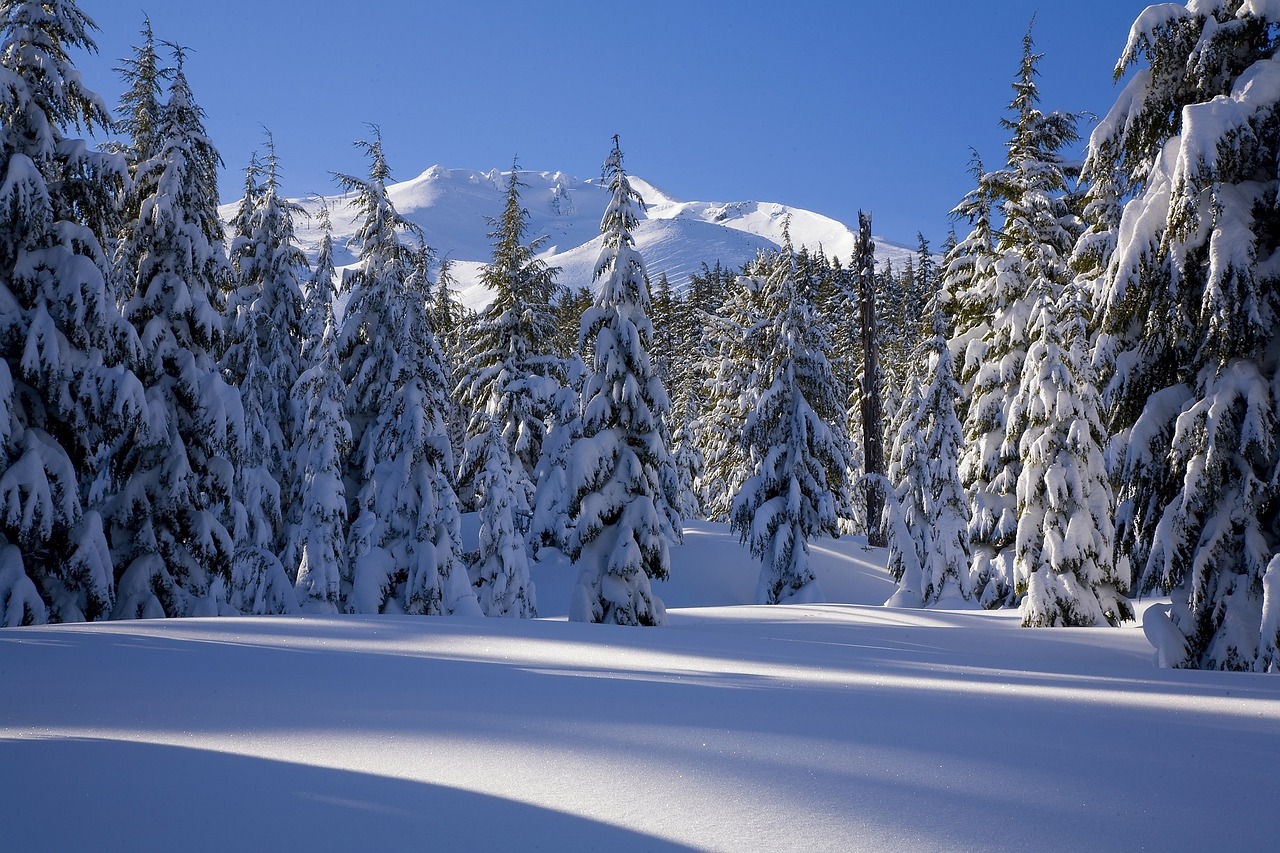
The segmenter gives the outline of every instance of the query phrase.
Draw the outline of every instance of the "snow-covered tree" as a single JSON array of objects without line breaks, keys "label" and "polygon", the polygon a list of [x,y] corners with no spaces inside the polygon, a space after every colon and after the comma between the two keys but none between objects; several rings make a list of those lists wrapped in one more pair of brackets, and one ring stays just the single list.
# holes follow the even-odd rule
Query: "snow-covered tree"
[{"label": "snow-covered tree", "polygon": [[[137,174],[138,167],[155,156],[160,142],[158,137],[165,79],[169,76],[168,69],[161,67],[156,51],[155,35],[151,31],[151,19],[144,17],[142,21],[142,44],[134,47],[132,58],[124,59],[116,70],[128,85],[120,99],[118,128],[129,138],[129,145],[121,147],[129,166],[129,175]],[[137,209],[129,209],[128,214],[137,215]]]},{"label": "snow-covered tree", "polygon": [[760,297],[761,276],[745,276],[740,278],[730,277],[731,289],[716,313],[703,314],[705,395],[706,401],[701,410],[697,432],[698,450],[703,459],[703,471],[696,485],[698,499],[708,518],[715,521],[730,521],[734,502],[750,471],[742,436],[742,425],[755,404],[760,384],[756,379],[757,366],[766,354],[752,349],[759,342],[746,334],[762,319],[764,309]]},{"label": "snow-covered tree", "polygon": [[116,214],[114,193],[120,189],[125,166],[120,158],[90,152],[83,140],[66,137],[68,125],[89,130],[107,128],[111,120],[101,99],[85,87],[67,52],[73,49],[93,50],[93,24],[71,0],[56,2],[0,2],[0,293],[0,625],[104,618],[111,613],[115,595],[113,567],[99,511],[118,486],[112,474],[120,450],[142,419],[142,389],[125,364],[136,355],[137,341],[119,314],[110,265],[103,248]]},{"label": "snow-covered tree", "polygon": [[[528,213],[520,204],[518,172],[514,166],[508,179],[505,207],[500,219],[490,220],[494,254],[481,273],[481,281],[494,297],[475,321],[469,335],[469,352],[456,395],[473,416],[468,431],[468,447],[478,437],[488,433],[494,420],[498,422],[513,459],[519,464],[507,486],[522,492],[518,500],[525,506],[533,505],[534,472],[541,454],[554,394],[565,383],[563,362],[551,349],[556,323],[551,305],[557,271],[535,256],[542,239],[526,242]],[[488,464],[486,459],[465,453],[460,479],[464,489],[474,490],[482,467]]]},{"label": "snow-covered tree", "polygon": [[279,166],[273,141],[268,133],[266,159],[259,170],[250,166],[245,198],[230,253],[237,280],[228,318],[231,327],[230,342],[223,360],[224,373],[241,391],[245,422],[244,443],[237,472],[238,495],[244,514],[234,533],[237,542],[232,603],[246,613],[287,612],[293,610],[292,585],[280,560],[288,540],[281,498],[298,493],[294,484],[295,408],[290,392],[301,373],[303,295],[301,285],[308,261],[296,243],[293,218],[303,208],[279,196]]},{"label": "snow-covered tree", "polygon": [[[396,211],[385,189],[390,175],[379,135],[372,142],[358,143],[371,157],[370,177],[338,176],[362,219],[357,235],[360,242],[360,263],[344,283],[349,295],[339,341],[340,365],[348,393],[348,414],[354,449],[347,473],[348,500],[354,497],[350,553],[354,585],[347,606],[356,612],[401,612],[426,615],[480,612],[461,555],[460,509],[449,475],[453,465],[449,440],[441,415],[449,393],[444,366],[427,315],[429,250],[422,244],[419,230]],[[418,248],[404,244],[402,236],[418,240]]]},{"label": "snow-covered tree", "polygon": [[594,270],[599,288],[594,304],[582,316],[579,348],[591,348],[592,366],[581,391],[582,436],[571,447],[567,475],[571,527],[567,550],[580,572],[570,605],[571,620],[653,626],[665,622],[665,609],[651,587],[651,579],[666,579],[669,571],[669,545],[681,539],[681,520],[676,510],[676,481],[661,423],[670,410],[667,393],[655,375],[647,351],[652,335],[645,269],[631,234],[637,222],[635,206],[644,204],[627,179],[616,135],[613,150],[605,161],[603,176],[611,196],[600,225],[605,240]]},{"label": "snow-covered tree", "polygon": [[582,423],[580,407],[580,391],[585,367],[577,357],[567,360],[567,372],[571,379],[569,385],[559,390],[552,404],[551,425],[542,447],[542,453],[534,473],[534,501],[527,538],[528,548],[535,556],[541,547],[550,547],[567,550],[570,532],[569,497],[567,490],[568,463],[572,448],[582,435]]},{"label": "snow-covered tree", "polygon": [[479,510],[479,557],[472,574],[481,608],[488,617],[536,618],[536,594],[530,575],[521,517],[528,517],[530,509],[525,500],[526,491],[515,487],[516,465],[500,422],[496,418],[491,421],[489,430],[472,438],[467,450],[470,456],[480,461],[476,481],[477,491],[481,498]]},{"label": "snow-covered tree", "polygon": [[[292,395],[299,405],[300,414],[295,431],[297,442],[294,456],[296,492],[291,501],[298,520],[290,526],[286,567],[294,576],[297,599],[303,612],[334,613],[341,609],[352,586],[346,547],[347,506],[343,476],[351,442],[351,430],[345,415],[347,389],[342,380],[336,353],[336,331],[333,311],[332,278],[313,278],[308,306],[320,314],[318,320],[307,314],[304,320],[310,329],[319,326],[322,331],[310,351],[310,364],[295,384]],[[317,273],[324,267],[317,263]]]},{"label": "snow-covered tree", "polygon": [[808,560],[809,540],[821,535],[838,536],[840,514],[848,512],[847,441],[831,426],[843,413],[843,401],[825,354],[827,347],[812,307],[796,287],[794,254],[789,244],[775,256],[767,279],[758,286],[763,309],[761,317],[746,333],[753,351],[764,354],[756,369],[760,384],[768,383],[758,395],[742,430],[751,472],[734,502],[731,525],[761,564],[756,600],[768,604],[817,601],[822,597]]},{"label": "snow-covered tree", "polygon": [[901,587],[891,602],[901,606],[930,606],[952,596],[968,601],[974,594],[968,539],[969,505],[959,478],[958,463],[962,442],[962,429],[955,410],[960,391],[947,338],[947,323],[944,311],[945,290],[938,291],[933,308],[933,336],[926,349],[922,377],[928,384],[922,394],[913,381],[906,405],[907,411],[894,443],[889,478],[894,484],[902,524],[891,518],[890,570]]},{"label": "snow-covered tree", "polygon": [[[970,539],[982,602],[987,607],[1012,606],[1017,600],[1014,559],[1018,519],[1016,486],[1021,469],[1020,442],[1026,422],[1013,417],[1013,400],[1019,387],[1030,338],[1030,320],[1039,299],[1056,299],[1071,275],[1067,262],[1080,226],[1063,199],[1068,181],[1060,149],[1077,139],[1073,114],[1040,112],[1036,65],[1039,59],[1028,31],[1009,116],[1001,122],[1011,132],[1005,169],[982,174],[976,196],[963,205],[977,218],[964,273],[952,268],[949,274],[962,317],[968,319],[956,332],[967,349],[961,373],[969,396],[964,427],[966,442],[959,469],[972,505]],[[989,259],[983,247],[990,207],[998,204],[1005,221]]]},{"label": "snow-covered tree", "polygon": [[335,292],[338,279],[334,259],[332,222],[328,205],[321,198],[315,221],[321,232],[321,238],[317,251],[316,260],[303,293],[301,337],[302,351],[302,363],[308,367],[314,364],[314,348],[318,346],[333,318]]},{"label": "snow-covered tree", "polygon": [[1012,419],[1026,424],[1019,447],[1022,467],[1017,486],[1019,520],[1015,548],[1015,582],[1020,595],[1023,626],[1093,626],[1117,623],[1134,615],[1125,597],[1127,580],[1117,568],[1114,553],[1114,500],[1103,457],[1104,434],[1100,402],[1089,370],[1085,310],[1078,288],[1068,287],[1056,303],[1042,297],[1033,315],[1030,331],[1035,335],[1023,366],[1021,387],[1014,401]]},{"label": "snow-covered tree", "polygon": [[111,513],[112,541],[121,575],[115,617],[210,615],[231,610],[226,603],[233,553],[235,461],[243,441],[243,414],[238,390],[226,382],[218,368],[224,340],[220,305],[231,280],[231,269],[222,247],[222,225],[216,210],[216,172],[220,160],[203,127],[202,112],[192,98],[179,50],[169,98],[159,117],[157,154],[139,165],[134,185],[147,189],[139,201],[139,216],[126,224],[118,252],[128,295],[123,309],[143,342],[137,373],[146,389],[149,417],[141,435],[128,449],[122,464],[123,487]]},{"label": "snow-covered tree", "polygon": [[[1085,174],[1094,182],[1107,180],[1125,202],[1114,247],[1098,295],[1101,310],[1100,361],[1113,365],[1105,392],[1115,439],[1120,504],[1117,535],[1144,592],[1158,587],[1173,598],[1160,654],[1168,664],[1201,668],[1264,669],[1280,666],[1274,563],[1280,547],[1276,526],[1277,447],[1277,312],[1280,236],[1275,210],[1280,188],[1280,64],[1276,60],[1280,11],[1273,4],[1239,0],[1198,0],[1187,5],[1164,4],[1144,10],[1133,26],[1116,72],[1133,71],[1115,105],[1092,133]],[[1163,615],[1149,610],[1144,621],[1156,623]]]}]

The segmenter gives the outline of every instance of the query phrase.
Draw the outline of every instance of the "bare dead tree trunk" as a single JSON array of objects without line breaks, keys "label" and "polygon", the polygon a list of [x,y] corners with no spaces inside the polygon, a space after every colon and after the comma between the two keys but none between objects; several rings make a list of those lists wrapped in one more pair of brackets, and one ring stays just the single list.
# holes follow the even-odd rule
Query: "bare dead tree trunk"
[{"label": "bare dead tree trunk", "polygon": [[[866,474],[885,475],[885,462],[881,392],[881,375],[877,339],[878,335],[875,305],[875,270],[874,247],[871,234],[871,215],[859,210],[859,235],[857,247],[856,273],[859,286],[861,329],[864,364],[861,393],[861,410],[863,425],[864,465]],[[881,519],[885,497],[879,482],[868,482],[866,492],[866,515],[868,542],[873,547],[886,547],[887,541]]]}]

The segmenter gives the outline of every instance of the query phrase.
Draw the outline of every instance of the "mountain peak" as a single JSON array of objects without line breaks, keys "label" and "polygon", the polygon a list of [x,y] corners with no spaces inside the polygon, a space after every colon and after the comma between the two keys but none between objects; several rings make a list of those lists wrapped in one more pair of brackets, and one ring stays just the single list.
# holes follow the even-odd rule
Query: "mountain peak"
[{"label": "mountain peak", "polygon": [[[679,289],[705,264],[736,268],[753,259],[759,250],[780,247],[788,220],[793,245],[847,261],[853,253],[857,235],[848,225],[820,214],[775,202],[741,201],[683,201],[640,176],[628,177],[647,204],[634,235],[652,279],[664,275]],[[389,185],[388,192],[399,212],[420,227],[439,257],[448,259],[463,302],[475,309],[488,303],[490,294],[479,284],[479,270],[491,255],[489,220],[501,216],[510,169],[466,170],[433,165],[411,179]],[[561,268],[560,281],[572,287],[589,287],[598,250],[599,225],[609,194],[597,178],[584,180],[559,171],[520,170],[522,204],[529,213],[529,239],[546,238],[542,259]],[[356,214],[347,195],[335,195],[322,199],[331,209],[336,261],[341,266],[356,262]],[[314,217],[297,222],[298,240],[313,259],[322,237]],[[876,238],[876,260],[900,266],[913,250]],[[295,200],[313,215],[322,200],[313,198]],[[224,220],[233,216],[237,202],[222,207]]]}]

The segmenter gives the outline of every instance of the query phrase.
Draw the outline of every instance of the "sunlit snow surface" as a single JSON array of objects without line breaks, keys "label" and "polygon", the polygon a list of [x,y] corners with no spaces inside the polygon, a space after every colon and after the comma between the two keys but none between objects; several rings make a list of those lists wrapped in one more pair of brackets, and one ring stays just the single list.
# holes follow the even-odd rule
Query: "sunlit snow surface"
[{"label": "sunlit snow surface", "polygon": [[[683,202],[640,178],[631,175],[631,183],[648,205],[633,233],[652,282],[665,274],[674,288],[681,291],[704,264],[736,270],[754,258],[760,249],[774,249],[784,241],[784,229],[788,229],[794,245],[849,263],[855,247],[855,234],[842,222],[805,210],[771,202]],[[479,281],[480,267],[492,257],[492,221],[502,214],[510,171],[476,171],[433,166],[415,177],[387,186],[395,209],[422,229],[424,238],[440,258],[450,260],[454,287],[467,308],[481,309],[492,297]],[[600,250],[600,223],[609,195],[598,179],[582,180],[560,172],[522,171],[519,176],[528,240],[541,239],[540,258],[561,270],[557,281],[574,289],[590,285]],[[322,200],[331,212],[336,263],[341,267],[355,264],[359,249],[355,235],[360,219],[350,196],[332,195]],[[313,260],[321,239],[318,198],[298,199],[307,214],[296,217],[297,236],[301,246]],[[877,263],[889,262],[899,270],[915,251],[875,238]],[[230,221],[240,203],[234,202],[219,208],[224,220]]]},{"label": "sunlit snow surface", "polygon": [[450,850],[1267,849],[1274,841],[1280,747],[1280,677],[1160,670],[1140,629],[1018,629],[1016,613],[889,610],[882,552],[865,551],[857,539],[818,543],[815,564],[831,605],[780,607],[747,606],[756,567],[724,528],[699,523],[673,553],[672,581],[655,587],[672,609],[669,627],[643,630],[563,622],[572,569],[556,558],[537,568],[542,621],[365,617],[178,620],[0,630],[0,848],[7,850]]}]

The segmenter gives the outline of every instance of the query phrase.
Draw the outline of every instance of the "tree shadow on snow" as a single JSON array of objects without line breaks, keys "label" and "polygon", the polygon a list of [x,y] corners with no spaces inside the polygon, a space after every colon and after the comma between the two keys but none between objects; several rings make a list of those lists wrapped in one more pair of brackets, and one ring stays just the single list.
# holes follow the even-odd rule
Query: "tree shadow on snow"
[{"label": "tree shadow on snow", "polygon": [[93,738],[0,739],[0,821],[3,825],[6,850],[149,850],[219,851],[290,850],[404,850],[427,851],[541,850],[684,851],[688,847],[572,814],[483,794],[419,782],[185,747]]}]

